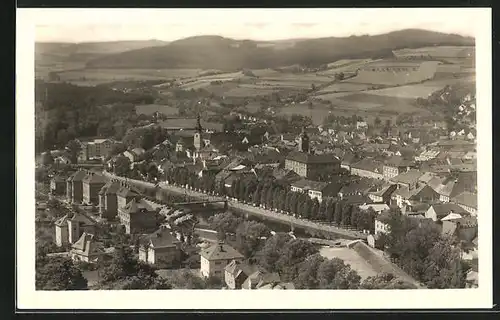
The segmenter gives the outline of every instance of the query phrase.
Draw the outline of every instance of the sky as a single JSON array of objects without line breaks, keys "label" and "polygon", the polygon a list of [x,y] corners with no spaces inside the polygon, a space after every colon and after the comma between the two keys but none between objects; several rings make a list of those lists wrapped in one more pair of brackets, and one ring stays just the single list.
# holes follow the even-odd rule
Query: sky
[{"label": "sky", "polygon": [[371,35],[409,28],[416,28],[449,33],[453,33],[469,36],[475,36],[475,8],[443,8],[421,9],[415,8],[379,9],[329,9],[170,9],[166,10],[136,9],[43,9],[43,14],[36,15],[36,42],[88,42],[154,39],[168,41],[199,35],[218,35],[235,39],[274,40],[297,38],[338,37],[367,34]]}]

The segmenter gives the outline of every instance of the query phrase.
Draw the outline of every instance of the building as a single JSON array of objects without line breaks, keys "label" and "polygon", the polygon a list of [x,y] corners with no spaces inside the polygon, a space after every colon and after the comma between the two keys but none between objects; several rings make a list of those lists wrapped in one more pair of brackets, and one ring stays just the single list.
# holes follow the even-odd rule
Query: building
[{"label": "building", "polygon": [[92,234],[94,234],[95,230],[95,223],[88,217],[81,213],[76,213],[76,212],[71,215],[67,215],[61,218],[55,222],[56,245],[60,247],[66,245],[69,243],[73,243],[77,241],[81,236],[85,232]]},{"label": "building", "polygon": [[278,273],[272,273],[266,272],[262,270],[258,270],[253,273],[249,275],[242,285],[242,289],[252,290],[253,289],[260,289],[267,285],[271,285],[271,288],[280,283],[281,281],[280,277]]},{"label": "building", "polygon": [[458,205],[464,209],[472,215],[476,216],[477,214],[477,194],[469,192],[463,192],[450,200],[454,203]]},{"label": "building", "polygon": [[102,175],[93,172],[89,172],[86,177],[82,180],[83,194],[83,203],[97,205],[99,204],[99,192],[108,181],[109,180]]},{"label": "building", "polygon": [[350,166],[350,171],[352,175],[374,179],[383,179],[383,165],[379,162],[369,158],[365,158],[355,163]]},{"label": "building", "polygon": [[370,210],[370,209],[374,211],[375,213],[379,214],[390,209],[388,205],[384,203],[380,204],[367,204],[359,205],[359,209],[363,211]]},{"label": "building", "polygon": [[289,153],[285,159],[285,169],[292,170],[300,176],[313,180],[322,175],[340,171],[340,160],[331,154],[314,154],[310,152],[310,140],[305,130],[304,129],[299,137],[298,151],[293,151]]},{"label": "building", "polygon": [[132,163],[139,161],[144,154],[145,152],[146,151],[142,148],[133,148],[135,149],[125,151],[123,154],[123,156],[127,157],[130,161]]},{"label": "building", "polygon": [[317,198],[320,203],[324,199],[330,197],[336,197],[342,186],[335,183],[331,183],[315,181],[304,179],[300,179],[302,180],[295,181],[291,183],[291,191],[296,192],[300,192],[307,193],[311,199]]},{"label": "building", "polygon": [[243,262],[244,256],[236,250],[227,244],[220,242],[202,250],[200,253],[201,258],[200,267],[200,272],[203,277],[212,277],[225,278],[225,267],[234,260],[237,262]]},{"label": "building", "polygon": [[390,179],[390,183],[391,182],[395,184],[399,187],[407,187],[408,189],[412,189],[417,188],[418,182],[419,182],[419,178],[423,175],[420,171],[416,170],[410,170],[405,172],[404,172]]},{"label": "building", "polygon": [[257,266],[242,262],[233,260],[224,268],[224,278],[225,282],[229,289],[242,289],[242,286],[246,279],[257,270]]},{"label": "building", "polygon": [[386,180],[389,180],[399,175],[404,172],[408,171],[411,165],[410,161],[408,161],[399,156],[393,156],[387,161],[386,162],[383,167],[383,175]]},{"label": "building", "polygon": [[376,236],[381,234],[390,232],[388,222],[390,219],[390,211],[385,211],[387,212],[383,212],[375,217],[375,234]]},{"label": "building", "polygon": [[375,203],[386,203],[386,204],[390,203],[391,196],[396,189],[397,186],[395,184],[387,183],[382,185],[377,185],[370,189],[368,193],[368,198]]},{"label": "building", "polygon": [[94,139],[96,140],[81,143],[81,149],[79,159],[85,161],[98,158],[104,159],[110,156],[111,152],[113,148],[118,142],[111,139]]},{"label": "building", "polygon": [[139,192],[132,190],[132,188],[124,182],[120,182],[121,185],[116,194],[117,196],[117,208],[118,212],[122,209],[133,199],[139,197]]},{"label": "building", "polygon": [[171,234],[170,230],[162,226],[160,229],[149,235],[145,236],[142,240],[142,244],[139,249],[139,260],[164,268],[168,268],[176,266],[181,262],[181,242]]},{"label": "building", "polygon": [[102,244],[96,241],[93,234],[84,232],[81,236],[76,242],[72,244],[71,248],[70,253],[72,260],[77,261],[82,261],[90,263],[96,263],[99,259],[103,257],[105,253],[102,247]]},{"label": "building", "polygon": [[469,214],[464,209],[457,205],[452,203],[444,203],[440,204],[432,204],[426,212],[425,215],[426,218],[431,219],[435,222],[439,221],[449,215],[453,213],[455,214],[459,214],[461,216],[466,216]]},{"label": "building", "polygon": [[83,203],[83,179],[87,176],[87,172],[83,170],[79,170],[69,177],[66,181],[67,190],[66,191],[67,197],[69,202],[76,203]]},{"label": "building", "polygon": [[193,138],[193,145],[196,151],[200,151],[204,146],[204,142],[202,137],[203,129],[201,125],[200,116],[198,113],[196,126],[195,128],[195,132]]},{"label": "building", "polygon": [[143,199],[138,199],[134,198],[126,204],[126,206],[118,210],[118,215],[121,223],[125,228],[125,232],[128,234],[132,234],[153,232],[157,227],[157,218],[158,210],[154,208],[147,202]]},{"label": "building", "polygon": [[391,196],[391,203],[396,205],[400,208],[408,208],[413,206],[417,203],[431,203],[439,201],[439,195],[430,187],[424,184],[422,184],[415,187],[409,188],[407,185],[399,186],[394,191]]},{"label": "building", "polygon": [[50,184],[50,190],[51,194],[56,195],[64,195],[66,192],[66,180],[63,176],[59,175],[56,175],[51,179]]},{"label": "building", "polygon": [[454,236],[458,240],[466,244],[472,244],[473,240],[477,237],[477,218],[472,216],[464,217],[459,214],[451,213],[445,217],[441,219],[442,225],[442,233]]},{"label": "building", "polygon": [[118,213],[118,204],[117,193],[121,186],[120,182],[113,180],[111,180],[103,186],[99,192],[99,212],[101,217],[110,220],[114,219]]}]

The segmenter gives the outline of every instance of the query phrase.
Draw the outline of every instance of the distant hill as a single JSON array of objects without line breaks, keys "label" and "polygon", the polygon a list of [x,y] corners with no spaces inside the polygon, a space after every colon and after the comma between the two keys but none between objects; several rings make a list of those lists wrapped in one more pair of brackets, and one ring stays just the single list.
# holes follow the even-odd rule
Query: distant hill
[{"label": "distant hill", "polygon": [[168,44],[168,42],[157,40],[146,40],[142,41],[124,41],[102,42],[67,43],[43,42],[39,42],[35,43],[35,60],[46,62],[58,61],[85,61],[105,55],[110,54],[116,54],[127,51],[158,46],[164,46]]},{"label": "distant hill", "polygon": [[417,48],[425,46],[445,45],[452,46],[474,46],[474,38],[416,29],[407,29],[384,34],[369,36],[332,37],[313,39],[301,39],[273,41],[236,40],[217,36],[197,36],[174,41],[166,45],[150,47],[102,56],[87,62],[86,66],[90,68],[192,68],[230,70],[270,68],[295,64],[308,65],[319,65],[340,59],[359,58],[374,58],[392,56],[392,50],[407,48]]}]

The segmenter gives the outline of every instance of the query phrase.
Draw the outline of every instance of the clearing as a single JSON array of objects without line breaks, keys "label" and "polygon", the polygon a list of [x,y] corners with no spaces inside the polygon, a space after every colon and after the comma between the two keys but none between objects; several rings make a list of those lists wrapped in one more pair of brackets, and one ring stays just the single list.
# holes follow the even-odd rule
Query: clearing
[{"label": "clearing", "polygon": [[350,265],[352,269],[356,271],[363,280],[371,276],[376,276],[377,274],[373,267],[354,250],[352,249],[340,247],[340,248],[322,247],[319,251],[320,255],[328,259],[338,258],[344,261],[345,263]]},{"label": "clearing", "polygon": [[155,113],[155,112],[159,112],[167,116],[177,116],[178,114],[178,110],[177,108],[165,105],[151,104],[147,104],[149,105],[140,105],[136,106],[136,112],[139,116],[139,114],[151,115]]}]

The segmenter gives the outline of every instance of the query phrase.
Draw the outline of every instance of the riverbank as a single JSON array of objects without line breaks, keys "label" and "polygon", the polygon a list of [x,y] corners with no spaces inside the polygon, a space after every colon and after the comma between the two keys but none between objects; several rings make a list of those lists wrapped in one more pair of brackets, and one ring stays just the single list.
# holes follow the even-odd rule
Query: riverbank
[{"label": "riverbank", "polygon": [[[229,210],[266,219],[273,221],[282,223],[291,227],[291,229],[296,228],[303,228],[314,236],[320,236],[326,234],[335,237],[349,239],[353,240],[358,239],[366,239],[367,235],[357,231],[343,229],[327,224],[298,218],[285,214],[243,203],[217,196],[211,195],[161,182],[157,186],[166,191],[179,195],[183,195],[204,201],[208,200],[212,201],[216,200],[221,201],[227,200]],[[156,188],[155,184],[139,180],[127,179],[105,172],[104,175],[110,178],[126,181],[130,184],[135,184],[144,188]],[[222,207],[223,203],[218,204],[214,204]]]}]

